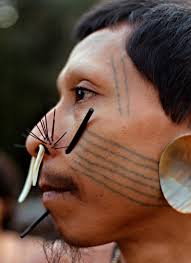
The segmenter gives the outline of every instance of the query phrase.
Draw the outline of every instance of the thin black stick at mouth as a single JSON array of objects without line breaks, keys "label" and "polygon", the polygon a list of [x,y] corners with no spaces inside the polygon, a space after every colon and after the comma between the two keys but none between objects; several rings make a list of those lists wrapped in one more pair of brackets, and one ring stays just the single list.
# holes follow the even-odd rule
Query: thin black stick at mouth
[{"label": "thin black stick at mouth", "polygon": [[41,217],[39,218],[35,221],[28,227],[27,228],[20,236],[22,238],[23,238],[31,232],[36,226],[50,214],[51,213],[47,210],[44,214],[43,212],[43,215],[39,216]]},{"label": "thin black stick at mouth", "polygon": [[82,122],[79,128],[73,138],[65,152],[67,154],[71,153],[71,152],[78,142],[80,138],[85,130],[88,122],[94,111],[93,107],[92,109],[91,107],[88,112]]}]

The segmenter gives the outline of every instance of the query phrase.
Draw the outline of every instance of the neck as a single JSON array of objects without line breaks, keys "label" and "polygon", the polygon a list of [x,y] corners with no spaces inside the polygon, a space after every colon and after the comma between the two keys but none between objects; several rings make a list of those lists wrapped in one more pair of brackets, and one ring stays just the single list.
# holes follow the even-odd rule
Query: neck
[{"label": "neck", "polygon": [[164,209],[163,213],[153,216],[152,219],[145,220],[149,222],[141,222],[132,227],[133,231],[128,231],[128,226],[126,233],[127,238],[123,238],[117,242],[119,246],[122,253],[122,263],[145,263],[149,262],[156,263],[163,262],[167,263],[182,262],[186,263],[190,262],[191,254],[190,246],[191,242],[191,215],[186,215],[180,214],[172,209]]}]

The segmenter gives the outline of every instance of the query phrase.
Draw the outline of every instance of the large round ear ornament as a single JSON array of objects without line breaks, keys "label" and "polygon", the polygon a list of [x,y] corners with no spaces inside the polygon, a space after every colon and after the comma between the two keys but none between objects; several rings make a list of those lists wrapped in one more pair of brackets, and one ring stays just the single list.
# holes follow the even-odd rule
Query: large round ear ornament
[{"label": "large round ear ornament", "polygon": [[165,198],[169,205],[173,208],[179,212],[184,214],[191,213],[191,134],[186,134],[177,138],[171,143],[166,147],[161,157],[159,164],[159,175],[161,188]]}]

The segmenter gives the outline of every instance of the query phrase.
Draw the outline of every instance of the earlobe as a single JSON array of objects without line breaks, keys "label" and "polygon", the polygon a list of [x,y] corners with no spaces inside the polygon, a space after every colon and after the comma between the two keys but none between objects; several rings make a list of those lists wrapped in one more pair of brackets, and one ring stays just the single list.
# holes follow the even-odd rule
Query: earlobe
[{"label": "earlobe", "polygon": [[159,164],[159,174],[161,189],[166,200],[171,207],[179,212],[184,214],[191,213],[191,133],[189,134],[185,134],[177,138],[170,143],[165,149],[161,156]]}]

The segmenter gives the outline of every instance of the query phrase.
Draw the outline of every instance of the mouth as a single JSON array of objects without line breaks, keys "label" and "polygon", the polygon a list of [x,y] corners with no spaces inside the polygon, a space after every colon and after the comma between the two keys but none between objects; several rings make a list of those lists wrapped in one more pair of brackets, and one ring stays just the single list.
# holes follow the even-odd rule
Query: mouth
[{"label": "mouth", "polygon": [[64,176],[60,176],[54,175],[56,176],[47,175],[41,180],[40,184],[40,188],[43,194],[43,202],[47,203],[49,201],[53,201],[62,198],[62,199],[72,195],[77,195],[78,189],[78,188],[71,177]]},{"label": "mouth", "polygon": [[41,190],[43,193],[48,192],[52,192],[52,191],[60,193],[63,192],[72,192],[77,190],[77,187],[75,185],[71,184],[67,184],[60,186],[62,185],[58,186],[55,186],[47,184],[43,184],[40,188],[41,188]]}]

